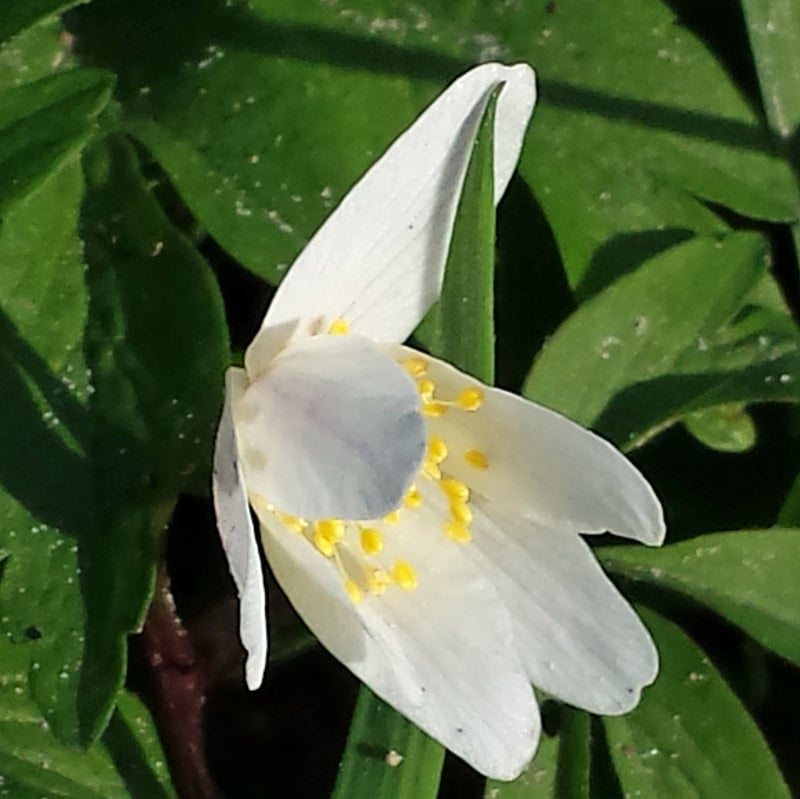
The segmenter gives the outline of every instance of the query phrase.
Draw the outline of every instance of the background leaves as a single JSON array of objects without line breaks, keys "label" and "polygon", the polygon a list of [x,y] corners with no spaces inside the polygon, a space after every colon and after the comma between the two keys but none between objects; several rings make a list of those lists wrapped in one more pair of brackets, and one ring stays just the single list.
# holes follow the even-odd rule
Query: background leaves
[{"label": "background leaves", "polygon": [[[796,686],[798,581],[794,580],[800,455],[798,331],[800,19],[791,0],[691,3],[684,0],[623,0],[609,11],[585,0],[534,3],[366,0],[297,3],[290,0],[144,2],[37,0],[0,9],[0,375],[0,704],[2,789],[15,796],[170,796],[148,713],[122,688],[125,677],[152,700],[136,639],[130,656],[126,638],[142,624],[164,551],[210,701],[208,714],[256,743],[281,741],[298,714],[286,714],[276,738],[262,738],[275,717],[275,701],[242,694],[234,639],[236,622],[207,507],[179,496],[205,493],[223,370],[231,360],[222,297],[237,347],[247,345],[274,284],[351,184],[449,80],[478,60],[529,61],[538,68],[540,98],[519,169],[497,217],[497,269],[492,262],[494,223],[479,176],[465,193],[442,301],[417,335],[430,349],[593,427],[631,453],[665,501],[672,536],[663,551],[604,545],[597,554],[626,591],[640,600],[662,653],[662,676],[631,715],[601,722],[547,700],[548,732],[532,765],[515,785],[487,784],[486,797],[695,796],[788,795],[770,748],[796,794],[800,776],[792,756]],[[365,760],[357,742],[390,721],[409,744],[393,779],[424,772],[434,793],[442,754],[400,718],[374,706],[362,695],[339,785]],[[231,796],[282,784],[279,769],[266,774],[218,735],[209,759],[249,778],[225,786]],[[439,795],[479,796],[484,783],[448,760]],[[324,750],[337,734],[311,714],[297,737]],[[292,775],[294,795],[324,796],[331,786]],[[271,597],[275,626],[295,630],[290,610]],[[317,712],[299,676],[291,686],[306,713]],[[377,784],[366,770],[359,775],[367,793]]]}]

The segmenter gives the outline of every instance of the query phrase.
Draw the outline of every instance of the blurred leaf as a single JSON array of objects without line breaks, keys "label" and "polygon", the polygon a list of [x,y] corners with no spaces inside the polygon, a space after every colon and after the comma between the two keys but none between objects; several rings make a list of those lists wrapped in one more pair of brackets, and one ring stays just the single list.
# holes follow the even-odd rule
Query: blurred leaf
[{"label": "blurred leaf", "polygon": [[757,433],[753,419],[741,403],[730,403],[696,411],[687,415],[683,421],[688,431],[709,448],[724,452],[743,452],[752,448],[755,444]]},{"label": "blurred leaf", "polygon": [[111,76],[98,71],[77,69],[0,92],[0,216],[5,215],[11,203],[22,199],[54,170],[75,158],[91,136],[97,116],[109,100],[113,83]]},{"label": "blurred leaf", "polygon": [[0,43],[44,17],[56,14],[87,0],[11,0],[11,2],[6,2],[0,10]]},{"label": "blurred leaf", "polygon": [[332,799],[357,799],[362,796],[371,799],[423,799],[437,796],[444,755],[443,748],[370,692],[368,688],[361,687]]},{"label": "blurred leaf", "polygon": [[748,306],[743,310],[746,298],[765,273],[765,249],[760,236],[737,232],[721,240],[697,238],[655,257],[584,304],[553,335],[537,359],[524,387],[525,396],[557,409],[584,425],[591,425],[617,443],[631,449],[689,413],[731,402],[800,401],[800,339],[788,315]]},{"label": "blurred leaf", "polygon": [[0,90],[17,87],[74,67],[75,63],[71,50],[72,41],[70,37],[65,35],[58,18],[46,19],[23,31],[5,44],[0,45]]},{"label": "blurred leaf", "polygon": [[674,625],[650,611],[640,611],[652,634],[662,655],[660,673],[654,685],[645,690],[641,703],[627,715],[603,719],[611,753],[625,795],[669,799],[751,799],[757,797],[788,799],[790,795],[769,749],[749,714],[702,651]]},{"label": "blurred leaf", "polygon": [[662,246],[694,232],[715,233],[725,226],[695,198],[703,197],[758,217],[784,221],[795,217],[799,195],[790,170],[773,152],[768,132],[721,64],[700,39],[677,23],[674,12],[661,0],[627,0],[605,14],[592,1],[488,4],[431,0],[422,6],[395,0],[353,0],[345,9],[334,3],[307,4],[283,0],[256,0],[248,5],[198,0],[187,15],[185,3],[98,1],[69,17],[85,59],[117,72],[128,126],[154,155],[198,219],[233,256],[260,275],[276,281],[337,200],[442,86],[472,64],[492,59],[529,61],[540,70],[541,99],[521,168],[550,221],[573,286],[589,273],[626,271]]},{"label": "blurred leaf", "polygon": [[800,8],[794,0],[741,0],[761,89],[762,100],[770,125],[780,138],[787,141],[798,132],[800,124],[800,53],[797,48],[800,41]]},{"label": "blurred leaf", "polygon": [[[165,219],[145,187],[127,147],[119,143],[95,145],[87,164],[87,188],[75,163],[54,173],[6,215],[0,237],[0,354],[4,379],[0,415],[16,422],[0,432],[0,547],[7,555],[0,583],[0,628],[24,657],[32,694],[56,735],[68,743],[91,741],[107,723],[124,676],[126,636],[138,627],[151,594],[158,534],[167,521],[178,492],[189,486],[194,474],[207,474],[224,366],[228,360],[223,314],[217,289],[204,263]],[[82,219],[77,215],[85,192]]]},{"label": "blurred leaf", "polygon": [[800,582],[797,578],[797,564],[800,560],[800,529],[774,529],[713,533],[666,546],[659,550],[648,550],[632,546],[605,547],[596,551],[606,569],[616,574],[689,596],[737,625],[763,645],[795,663],[800,665]]}]

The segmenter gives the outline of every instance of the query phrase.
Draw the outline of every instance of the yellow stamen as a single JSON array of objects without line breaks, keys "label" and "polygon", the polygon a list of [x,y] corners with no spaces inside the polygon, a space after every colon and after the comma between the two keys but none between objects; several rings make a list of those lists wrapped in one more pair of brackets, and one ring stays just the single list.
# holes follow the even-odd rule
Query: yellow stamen
[{"label": "yellow stamen", "polygon": [[412,566],[408,562],[401,560],[397,560],[392,568],[391,575],[393,579],[399,586],[405,590],[412,590],[416,588],[418,584],[416,573]]},{"label": "yellow stamen", "polygon": [[422,407],[422,414],[429,417],[438,417],[443,415],[447,412],[448,408],[447,404],[439,401],[424,401]]},{"label": "yellow stamen", "polygon": [[469,388],[460,392],[457,399],[458,406],[467,411],[475,411],[481,406],[484,396],[482,390],[475,388]]},{"label": "yellow stamen", "polygon": [[312,537],[312,541],[317,550],[326,557],[331,558],[336,554],[335,543],[319,533],[319,531],[315,531]]},{"label": "yellow stamen", "polygon": [[344,587],[347,594],[353,603],[356,604],[360,603],[362,599],[361,591],[356,582],[351,579],[346,579],[344,582]]},{"label": "yellow stamen", "polygon": [[382,569],[377,568],[372,570],[367,574],[366,581],[367,590],[374,595],[382,595],[385,589],[393,581],[388,573]]},{"label": "yellow stamen", "polygon": [[300,534],[307,525],[306,521],[298,517],[283,513],[279,511],[274,511],[276,518],[289,529]]},{"label": "yellow stamen", "polygon": [[360,541],[361,547],[365,554],[370,556],[375,555],[382,551],[383,547],[383,539],[379,531],[373,528],[364,528],[361,530]]},{"label": "yellow stamen", "polygon": [[402,365],[405,369],[412,377],[417,378],[422,376],[426,373],[428,366],[427,362],[421,358],[416,357],[410,358],[402,362]]},{"label": "yellow stamen", "polygon": [[344,318],[338,318],[331,322],[327,332],[332,335],[342,335],[350,332],[350,325]]},{"label": "yellow stamen", "polygon": [[412,486],[409,490],[404,499],[404,504],[409,508],[417,508],[421,506],[423,502],[423,498],[421,493],[416,488]]},{"label": "yellow stamen", "polygon": [[449,478],[441,481],[441,486],[446,495],[452,500],[458,500],[462,502],[468,502],[470,494],[469,489],[463,482],[452,478]]},{"label": "yellow stamen", "polygon": [[418,380],[417,385],[418,392],[425,400],[429,400],[432,398],[435,391],[435,384],[430,380],[426,378]]},{"label": "yellow stamen", "polygon": [[437,463],[427,458],[423,463],[422,470],[423,474],[427,477],[434,480],[440,480],[442,476],[441,470]]},{"label": "yellow stamen", "polygon": [[333,544],[338,543],[343,537],[345,530],[345,525],[343,521],[338,519],[328,519],[315,522],[315,535],[318,535]]},{"label": "yellow stamen", "polygon": [[459,521],[449,521],[444,524],[444,531],[450,539],[458,543],[469,543],[472,539],[472,534],[468,527],[463,523]]},{"label": "yellow stamen", "polygon": [[473,515],[471,510],[467,504],[458,500],[452,500],[450,506],[450,510],[454,520],[468,526],[472,522]]},{"label": "yellow stamen", "polygon": [[466,452],[465,457],[466,461],[472,466],[478,469],[484,470],[489,467],[489,461],[485,453],[481,451],[472,449]]},{"label": "yellow stamen", "polygon": [[428,458],[436,464],[440,464],[447,458],[448,450],[446,443],[440,437],[431,437],[428,443],[427,452]]},{"label": "yellow stamen", "polygon": [[398,523],[400,518],[399,510],[395,510],[386,515],[383,520],[387,525],[393,525]]}]

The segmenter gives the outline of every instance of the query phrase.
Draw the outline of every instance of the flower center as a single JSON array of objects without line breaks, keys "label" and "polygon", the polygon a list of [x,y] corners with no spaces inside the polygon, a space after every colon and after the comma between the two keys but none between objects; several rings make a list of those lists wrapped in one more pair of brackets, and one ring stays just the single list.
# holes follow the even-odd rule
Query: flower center
[{"label": "flower center", "polygon": [[[329,519],[307,520],[281,512],[260,495],[251,495],[251,501],[260,513],[268,513],[288,531],[301,536],[321,555],[331,561],[340,574],[346,593],[354,603],[360,603],[366,595],[380,596],[388,589],[414,590],[418,584],[417,572],[412,563],[416,541],[419,536],[441,535],[445,543],[467,544],[472,538],[471,524],[473,518],[470,489],[464,482],[451,476],[446,465],[453,456],[443,436],[436,435],[437,419],[448,413],[473,413],[479,411],[483,402],[483,392],[475,386],[466,387],[453,398],[439,397],[435,383],[428,374],[429,362],[422,356],[416,355],[402,360],[400,364],[416,383],[420,397],[421,411],[428,421],[428,436],[426,452],[417,479],[407,492],[399,506],[381,519],[361,520]],[[485,452],[470,449],[462,455],[471,467],[482,470],[490,467]],[[350,331],[346,320],[336,319],[329,325],[328,334],[341,335]]]}]

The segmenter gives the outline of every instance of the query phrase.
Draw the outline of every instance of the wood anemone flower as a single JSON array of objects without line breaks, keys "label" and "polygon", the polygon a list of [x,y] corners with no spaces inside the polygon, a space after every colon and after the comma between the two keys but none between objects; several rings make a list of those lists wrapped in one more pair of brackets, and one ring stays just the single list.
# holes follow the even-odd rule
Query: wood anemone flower
[{"label": "wood anemone flower", "polygon": [[528,65],[485,64],[458,78],[394,143],[345,197],[292,265],[245,356],[245,369],[230,368],[226,378],[226,401],[217,439],[213,488],[220,535],[241,600],[240,635],[247,653],[246,684],[258,688],[265,672],[267,641],[264,587],[250,507],[258,517],[265,556],[290,601],[319,640],[378,695],[483,774],[512,780],[533,756],[541,730],[532,684],[574,705],[602,715],[630,710],[657,673],[657,652],[643,624],[601,570],[581,535],[609,531],[655,546],[665,534],[661,505],[641,473],[609,443],[551,410],[483,384],[447,364],[402,345],[440,293],[447,252],[472,145],[490,97],[499,86],[494,125],[495,202],[502,196],[517,162],[535,99],[535,76]]}]

